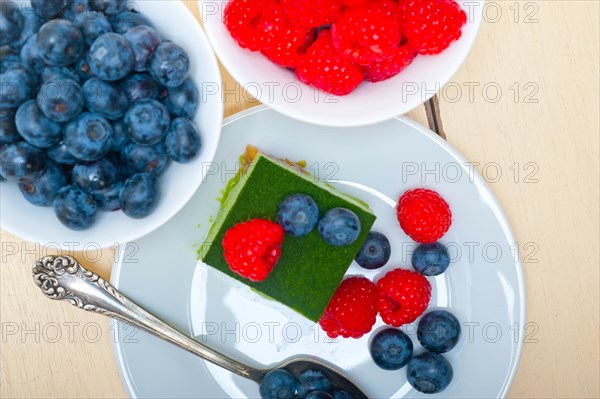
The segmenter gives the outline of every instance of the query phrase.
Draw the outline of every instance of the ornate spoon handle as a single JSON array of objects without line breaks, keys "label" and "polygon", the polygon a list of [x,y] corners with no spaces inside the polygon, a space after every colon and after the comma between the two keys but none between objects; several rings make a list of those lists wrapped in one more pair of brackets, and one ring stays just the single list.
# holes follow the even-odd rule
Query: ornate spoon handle
[{"label": "ornate spoon handle", "polygon": [[122,294],[109,283],[99,276],[80,265],[77,260],[69,256],[47,256],[35,262],[33,269],[33,279],[47,297],[54,300],[64,300],[82,309],[99,313],[109,317],[118,319],[141,328],[177,346],[238,375],[259,382],[266,372],[243,364],[208,347],[183,334],[139,306]]}]

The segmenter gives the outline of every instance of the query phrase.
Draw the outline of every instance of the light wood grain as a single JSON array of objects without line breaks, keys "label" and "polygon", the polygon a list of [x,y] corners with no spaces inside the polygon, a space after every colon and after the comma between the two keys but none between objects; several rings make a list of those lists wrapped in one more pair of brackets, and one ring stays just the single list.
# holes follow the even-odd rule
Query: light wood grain
[{"label": "light wood grain", "polygon": [[[469,58],[440,96],[440,108],[448,140],[469,160],[481,163],[477,168],[489,180],[496,180],[495,170],[503,171],[499,181],[489,183],[509,218],[520,245],[532,243],[523,253],[531,255],[533,248],[540,248],[525,265],[528,301],[528,321],[538,326],[537,343],[526,343],[517,376],[509,396],[516,398],[599,398],[599,390],[599,152],[599,3],[595,1],[537,1],[528,3],[494,2]],[[112,398],[125,397],[110,345],[112,335],[107,322],[102,317],[82,312],[66,304],[51,302],[43,298],[30,280],[31,263],[46,251],[2,231],[0,279],[0,398]],[[92,250],[78,256],[88,260],[86,265],[108,279],[114,254],[108,249],[97,256]],[[258,104],[254,101],[235,101],[235,94],[226,97],[225,114],[229,115]],[[428,122],[421,107],[408,115],[423,124]],[[224,83],[231,88],[236,82],[222,69]],[[196,2],[189,1],[185,4],[198,16]],[[532,102],[525,101],[524,95],[536,91]],[[477,85],[473,98],[469,96],[468,86]],[[496,101],[494,89],[502,88],[502,94]],[[519,86],[519,98],[515,99],[516,82]],[[521,173],[515,180],[516,162]],[[97,326],[102,334],[95,343]],[[456,87],[462,87],[462,95],[457,97]],[[503,11],[497,22],[494,11]],[[487,98],[480,91],[487,84]],[[56,339],[57,325],[62,337]],[[74,333],[69,337],[70,324]]]}]

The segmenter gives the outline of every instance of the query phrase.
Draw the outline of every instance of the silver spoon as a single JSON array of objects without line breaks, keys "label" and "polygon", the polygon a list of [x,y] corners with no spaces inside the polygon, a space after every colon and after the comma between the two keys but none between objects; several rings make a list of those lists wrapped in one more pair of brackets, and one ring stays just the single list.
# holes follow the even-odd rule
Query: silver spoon
[{"label": "silver spoon", "polygon": [[344,390],[351,394],[354,399],[369,399],[360,389],[332,365],[317,357],[297,357],[289,359],[270,368],[259,369],[241,363],[185,335],[145,310],[122,294],[101,277],[86,269],[71,256],[46,256],[35,263],[32,271],[34,281],[48,298],[55,300],[64,300],[82,309],[99,313],[123,321],[141,328],[179,347],[238,375],[259,383],[268,372],[275,369],[285,369],[297,377],[306,370],[319,370],[330,380],[334,390]]}]

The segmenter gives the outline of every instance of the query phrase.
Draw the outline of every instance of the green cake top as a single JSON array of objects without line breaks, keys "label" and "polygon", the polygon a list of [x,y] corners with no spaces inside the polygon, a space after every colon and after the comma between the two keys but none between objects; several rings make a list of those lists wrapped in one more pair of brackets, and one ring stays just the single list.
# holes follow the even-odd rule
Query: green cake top
[{"label": "green cake top", "polygon": [[[367,205],[360,201],[338,191],[331,186],[313,177],[297,164],[258,152],[245,159],[243,166],[235,177],[229,181],[221,197],[222,206],[199,252],[199,258],[205,263],[246,284],[260,293],[287,305],[311,320],[318,321],[355,256],[360,249],[376,218]],[[282,248],[282,256],[272,272],[263,282],[252,282],[232,272],[224,258],[222,241],[226,231],[237,224],[256,218],[260,218],[275,221],[279,204],[287,196],[295,193],[303,193],[312,197],[317,204],[321,215],[327,210],[337,207],[345,207],[355,212],[361,222],[361,231],[358,239],[351,245],[344,247],[335,247],[328,244],[321,238],[316,229],[306,236],[297,238],[286,235]]]}]

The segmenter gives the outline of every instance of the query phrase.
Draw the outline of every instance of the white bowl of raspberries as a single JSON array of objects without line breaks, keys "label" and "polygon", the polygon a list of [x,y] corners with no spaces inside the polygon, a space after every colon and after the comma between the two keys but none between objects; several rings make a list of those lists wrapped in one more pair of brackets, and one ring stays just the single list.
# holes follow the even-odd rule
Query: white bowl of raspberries
[{"label": "white bowl of raspberries", "polygon": [[[174,216],[191,198],[203,180],[207,165],[214,157],[220,136],[223,108],[218,85],[221,81],[217,61],[200,26],[181,2],[147,1],[128,3],[124,0],[33,0],[29,3],[3,1],[1,10],[0,133],[0,206],[2,228],[28,240],[55,247],[81,249],[106,247],[131,241],[152,231]],[[207,83],[214,87],[209,95],[205,91]]]},{"label": "white bowl of raspberries", "polygon": [[465,59],[475,39],[482,15],[483,1],[445,0],[232,0],[228,1],[199,0],[203,22],[209,38],[220,60],[241,86],[260,101],[289,116],[311,123],[333,126],[355,126],[376,123],[405,113],[426,101],[446,84]]}]

